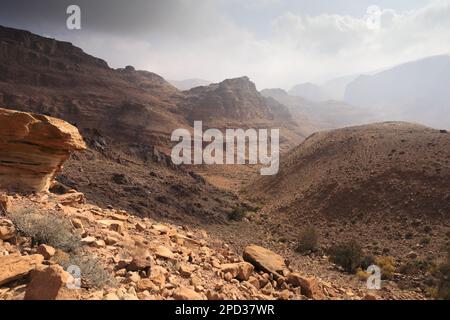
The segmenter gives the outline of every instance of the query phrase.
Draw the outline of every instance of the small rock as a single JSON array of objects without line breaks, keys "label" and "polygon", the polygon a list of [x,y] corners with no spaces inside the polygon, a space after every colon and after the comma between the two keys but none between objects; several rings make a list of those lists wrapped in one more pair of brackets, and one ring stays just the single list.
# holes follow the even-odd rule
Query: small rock
[{"label": "small rock", "polygon": [[150,292],[154,291],[158,291],[160,289],[149,279],[141,279],[137,284],[137,286],[138,290],[143,291],[150,291]]},{"label": "small rock", "polygon": [[10,197],[4,194],[0,194],[0,212],[7,212],[10,210],[12,205]]},{"label": "small rock", "polygon": [[142,232],[146,230],[146,228],[145,224],[138,222],[137,222],[135,226],[136,230],[140,232]]},{"label": "small rock", "polygon": [[164,246],[160,246],[155,250],[155,254],[157,257],[169,260],[175,260],[175,257],[172,251],[171,250]]},{"label": "small rock", "polygon": [[232,278],[236,278],[241,281],[247,281],[251,275],[254,270],[254,268],[252,264],[246,262],[243,262],[239,263],[225,264],[221,266],[221,270],[225,273],[231,273],[232,277]]},{"label": "small rock", "polygon": [[3,285],[12,281],[20,279],[26,276],[33,270],[42,265],[44,259],[42,255],[36,254],[37,255],[25,256],[11,255],[0,257],[0,287]]},{"label": "small rock", "polygon": [[289,283],[294,286],[300,287],[301,289],[302,294],[311,299],[316,299],[314,300],[322,299],[323,297],[323,293],[320,289],[317,280],[313,278],[310,278],[304,277],[296,273],[290,273],[287,279],[288,283]]},{"label": "small rock", "polygon": [[0,219],[0,240],[4,240],[4,241],[12,239],[16,234],[16,230],[13,223],[10,220],[6,219]]},{"label": "small rock", "polygon": [[48,245],[42,244],[37,248],[37,253],[38,253],[45,257],[44,258],[45,260],[49,260],[54,256],[56,251],[55,248],[52,247]]},{"label": "small rock", "polygon": [[172,297],[176,300],[203,300],[203,297],[198,293],[188,288],[184,287],[180,287],[173,292]]}]

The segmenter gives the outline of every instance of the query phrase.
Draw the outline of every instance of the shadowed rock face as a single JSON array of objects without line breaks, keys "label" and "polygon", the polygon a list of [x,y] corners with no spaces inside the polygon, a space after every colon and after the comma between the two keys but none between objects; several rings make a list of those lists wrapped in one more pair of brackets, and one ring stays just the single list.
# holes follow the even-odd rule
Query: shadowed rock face
[{"label": "shadowed rock face", "polygon": [[85,144],[77,128],[62,120],[41,115],[8,110],[0,108],[0,189],[19,192],[38,192],[47,191],[53,178],[61,169],[63,164],[69,157],[71,151],[86,149]]}]

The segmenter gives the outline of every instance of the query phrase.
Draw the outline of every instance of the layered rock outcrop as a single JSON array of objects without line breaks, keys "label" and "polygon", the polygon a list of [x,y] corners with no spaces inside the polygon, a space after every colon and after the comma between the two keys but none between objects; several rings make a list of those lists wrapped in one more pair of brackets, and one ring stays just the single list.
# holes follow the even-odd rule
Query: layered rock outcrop
[{"label": "layered rock outcrop", "polygon": [[0,189],[22,193],[47,191],[54,177],[61,169],[63,164],[69,157],[72,151],[86,149],[85,144],[77,128],[62,120],[46,116],[9,110],[0,108]]}]

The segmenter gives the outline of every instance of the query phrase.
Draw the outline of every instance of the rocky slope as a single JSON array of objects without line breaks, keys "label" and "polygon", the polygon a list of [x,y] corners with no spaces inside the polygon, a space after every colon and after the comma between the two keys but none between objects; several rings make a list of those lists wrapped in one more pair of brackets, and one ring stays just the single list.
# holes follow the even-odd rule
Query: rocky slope
[{"label": "rocky slope", "polygon": [[[429,265],[447,256],[450,220],[449,211],[450,183],[450,135],[444,130],[436,130],[414,124],[390,122],[316,133],[287,155],[282,163],[279,175],[258,180],[248,188],[248,193],[264,206],[260,215],[273,237],[282,240],[293,250],[298,246],[302,231],[308,225],[314,225],[320,237],[320,248],[325,251],[335,244],[347,240],[355,239],[373,256],[392,255],[397,267],[412,261]],[[399,275],[398,281],[406,287],[414,287],[426,292],[426,280],[432,270],[425,268],[415,276],[403,278]]]},{"label": "rocky slope", "polygon": [[[328,299],[333,298],[360,299],[367,296],[364,290],[347,296],[351,289],[342,288],[299,273],[287,266],[283,258],[272,251],[256,246],[250,246],[245,249],[242,257],[234,252],[228,245],[201,230],[158,223],[152,219],[136,217],[122,210],[106,209],[81,202],[77,194],[72,191],[65,195],[43,194],[25,197],[16,195],[8,198],[8,213],[0,219],[0,299],[26,300],[57,299],[123,300],[197,300],[250,299],[254,300],[289,299]],[[38,243],[23,231],[23,225],[18,217],[24,214],[39,219],[68,219],[70,232],[79,236],[79,246],[74,253],[62,248],[62,242],[49,238],[53,246],[46,243]],[[71,265],[81,268],[81,276],[66,272]],[[61,226],[56,231],[61,234],[68,231]],[[79,289],[76,283],[81,278]],[[46,230],[51,230],[51,223]]]}]

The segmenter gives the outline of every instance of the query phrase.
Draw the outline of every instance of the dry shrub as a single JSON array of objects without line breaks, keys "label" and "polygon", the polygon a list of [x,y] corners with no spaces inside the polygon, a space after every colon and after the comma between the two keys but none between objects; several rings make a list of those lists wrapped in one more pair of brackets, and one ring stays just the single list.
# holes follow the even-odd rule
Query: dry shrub
[{"label": "dry shrub", "polygon": [[342,267],[346,272],[353,273],[360,267],[363,259],[363,251],[359,243],[355,240],[351,240],[334,246],[330,249],[330,258],[332,262]]},{"label": "dry shrub", "polygon": [[9,217],[13,222],[17,229],[23,236],[31,237],[33,245],[46,244],[58,249],[54,259],[59,264],[66,269],[70,266],[76,266],[80,268],[82,281],[85,287],[95,287],[99,288],[105,285],[113,284],[112,278],[108,272],[102,268],[101,262],[91,254],[83,251],[80,237],[72,233],[72,226],[70,222],[67,218],[49,214],[40,214],[33,210],[22,210],[10,213]]},{"label": "dry shrub", "polygon": [[383,280],[389,279],[387,280],[393,279],[395,271],[394,259],[391,257],[383,256],[385,257],[379,257],[375,258],[375,265],[377,265],[381,270],[381,276]]},{"label": "dry shrub", "polygon": [[303,229],[300,235],[299,243],[296,249],[298,252],[302,253],[313,252],[317,250],[318,249],[319,237],[318,233],[315,227],[313,226],[308,226],[304,229]]},{"label": "dry shrub", "polygon": [[11,219],[19,233],[32,239],[33,244],[46,244],[58,249],[68,252],[73,252],[78,250],[81,246],[81,242],[79,237],[71,232],[72,227],[70,222],[68,219],[48,214],[40,214],[33,210],[18,210],[11,212],[8,216]]}]

